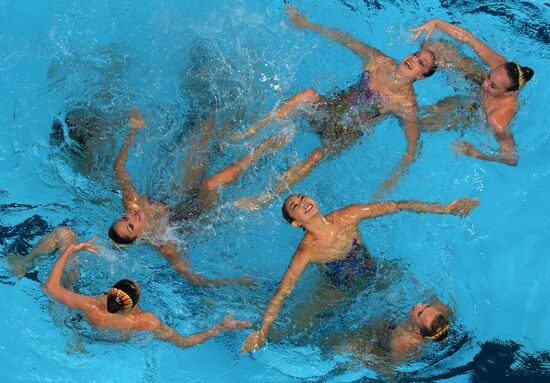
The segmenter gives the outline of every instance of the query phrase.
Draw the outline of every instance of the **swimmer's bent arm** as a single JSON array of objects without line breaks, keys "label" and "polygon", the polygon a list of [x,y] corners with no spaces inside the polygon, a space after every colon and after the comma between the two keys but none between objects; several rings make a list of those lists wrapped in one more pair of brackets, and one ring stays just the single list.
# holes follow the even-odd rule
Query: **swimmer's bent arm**
[{"label": "swimmer's bent arm", "polygon": [[163,255],[177,272],[189,281],[193,285],[202,287],[211,285],[216,286],[231,284],[251,285],[253,282],[245,278],[228,278],[208,279],[190,271],[189,262],[185,261],[180,255],[176,247],[171,241],[162,245],[156,247],[159,252]]},{"label": "swimmer's bent arm", "polygon": [[265,344],[267,334],[273,322],[276,318],[286,297],[290,294],[309,262],[310,257],[307,251],[302,249],[302,244],[293,257],[290,264],[285,273],[281,282],[272,298],[264,315],[261,329],[250,334],[244,342],[241,349],[241,353],[257,350]]},{"label": "swimmer's bent arm", "polygon": [[113,167],[115,174],[119,181],[122,187],[123,199],[124,208],[129,208],[131,204],[136,202],[138,195],[135,188],[125,167],[130,146],[133,144],[137,130],[143,126],[143,119],[140,113],[136,108],[130,111],[130,119],[129,121],[131,128],[126,139],[123,144],[115,161]]},{"label": "swimmer's bent arm", "polygon": [[468,156],[487,161],[498,162],[511,166],[516,166],[518,162],[517,150],[515,140],[511,131],[507,128],[515,110],[509,110],[497,115],[491,115],[488,120],[494,131],[495,138],[500,146],[497,154],[495,155],[486,154],[482,152],[467,141],[461,141],[453,145],[457,150]]},{"label": "swimmer's bent arm", "polygon": [[337,30],[328,28],[320,24],[316,24],[310,23],[304,14],[297,12],[296,8],[292,6],[287,6],[285,9],[289,15],[293,23],[300,29],[307,28],[320,34],[341,44],[355,53],[366,62],[377,56],[388,57],[378,50],[354,38],[350,35]]},{"label": "swimmer's bent arm", "polygon": [[56,262],[43,286],[45,292],[54,299],[72,308],[86,311],[86,309],[96,304],[96,299],[92,297],[75,293],[62,287],[60,283],[67,261],[74,253],[84,249],[95,253],[101,247],[93,245],[95,238],[89,241],[81,243],[68,245]]},{"label": "swimmer's bent arm", "polygon": [[469,214],[471,210],[479,204],[479,199],[462,198],[455,200],[448,204],[430,203],[415,201],[390,201],[367,204],[356,204],[348,206],[340,210],[341,214],[356,220],[378,217],[403,211],[408,211],[420,213],[450,214],[464,216]]},{"label": "swimmer's bent arm", "polygon": [[465,43],[471,47],[475,52],[491,69],[499,65],[506,63],[506,59],[497,53],[467,30],[438,19],[433,19],[418,27],[410,31],[417,32],[415,39],[425,30],[427,33],[426,38],[427,40],[435,28],[438,28],[445,33],[456,40]]},{"label": "swimmer's bent arm", "polygon": [[175,330],[166,324],[160,323],[157,328],[152,331],[158,338],[169,342],[179,347],[185,348],[200,344],[211,338],[215,337],[223,331],[249,328],[252,323],[245,321],[237,321],[231,319],[232,314],[228,314],[221,323],[214,325],[210,329],[187,336],[182,336]]},{"label": "swimmer's bent arm", "polygon": [[420,133],[419,132],[419,122],[416,116],[416,109],[414,109],[414,116],[410,117],[402,118],[402,123],[404,127],[405,136],[407,143],[407,148],[399,162],[392,171],[391,178],[384,182],[381,188],[376,193],[375,198],[378,199],[388,192],[388,190],[396,184],[399,179],[405,172],[412,162],[414,161],[417,150]]}]

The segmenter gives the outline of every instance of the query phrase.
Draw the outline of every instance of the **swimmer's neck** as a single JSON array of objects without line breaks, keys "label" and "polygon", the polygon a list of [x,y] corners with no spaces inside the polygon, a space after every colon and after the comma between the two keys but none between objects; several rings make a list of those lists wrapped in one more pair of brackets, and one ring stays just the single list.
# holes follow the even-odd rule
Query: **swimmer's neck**
[{"label": "swimmer's neck", "polygon": [[416,77],[411,77],[404,74],[400,73],[399,69],[397,66],[393,75],[393,81],[394,85],[399,86],[412,86],[413,83],[417,80]]},{"label": "swimmer's neck", "polygon": [[328,231],[330,231],[334,223],[330,221],[327,217],[320,213],[317,213],[308,223],[303,225],[307,232],[314,236],[316,238],[320,238],[325,237]]}]

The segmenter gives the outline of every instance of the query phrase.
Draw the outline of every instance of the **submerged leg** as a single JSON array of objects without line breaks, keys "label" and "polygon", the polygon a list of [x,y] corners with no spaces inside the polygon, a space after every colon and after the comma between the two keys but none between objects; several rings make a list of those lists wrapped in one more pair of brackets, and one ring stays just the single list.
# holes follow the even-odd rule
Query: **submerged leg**
[{"label": "submerged leg", "polygon": [[264,192],[256,196],[241,198],[234,203],[239,207],[246,210],[253,210],[270,203],[283,192],[301,180],[312,171],[315,166],[321,161],[324,155],[322,150],[318,148],[312,151],[307,158],[307,159],[294,165],[286,172],[282,174],[278,183],[273,190]]},{"label": "submerged leg", "polygon": [[231,136],[230,139],[235,140],[239,140],[254,135],[262,128],[277,118],[287,118],[298,106],[317,103],[324,99],[319,95],[315,89],[307,89],[299,93],[284,101],[282,105],[278,107],[275,111],[252,126],[243,133],[241,133]]},{"label": "submerged leg", "polygon": [[39,241],[33,248],[30,253],[25,256],[18,254],[11,254],[7,255],[7,261],[11,268],[13,273],[16,277],[21,278],[27,273],[31,264],[40,256],[49,254],[56,250],[63,252],[66,247],[71,244],[76,242],[77,236],[74,230],[68,227],[58,227],[49,234],[42,237]]},{"label": "submerged leg", "polygon": [[422,118],[418,121],[422,132],[430,132],[453,129],[458,130],[470,124],[472,115],[477,107],[476,103],[469,99],[465,100],[464,96],[449,96],[432,105],[422,108],[421,114]]}]

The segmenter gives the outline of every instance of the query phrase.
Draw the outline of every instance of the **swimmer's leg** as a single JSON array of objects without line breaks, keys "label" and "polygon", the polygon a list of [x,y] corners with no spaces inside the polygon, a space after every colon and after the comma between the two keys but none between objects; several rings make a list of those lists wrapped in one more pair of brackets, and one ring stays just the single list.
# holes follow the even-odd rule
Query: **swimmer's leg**
[{"label": "swimmer's leg", "polygon": [[288,117],[295,109],[299,106],[321,102],[324,98],[318,94],[318,92],[314,89],[307,89],[286,100],[269,115],[252,126],[243,133],[232,136],[231,139],[235,140],[249,137],[257,133],[262,128],[274,120]]},{"label": "swimmer's leg", "polygon": [[189,150],[188,153],[182,162],[182,166],[184,174],[182,183],[184,192],[199,188],[200,182],[204,179],[207,169],[206,164],[208,156],[208,149],[211,142],[216,121],[213,116],[197,125],[201,129],[202,134],[198,140],[190,140]]},{"label": "swimmer's leg", "polygon": [[275,150],[286,143],[285,141],[280,139],[268,138],[257,148],[252,153],[245,156],[218,172],[211,176],[203,182],[199,195],[199,199],[201,203],[207,206],[211,205],[217,200],[217,191],[224,186],[236,182],[244,170],[245,171],[264,151]]},{"label": "swimmer's leg", "polygon": [[421,113],[422,118],[419,120],[420,130],[423,132],[431,132],[445,130],[458,130],[470,124],[472,115],[476,108],[475,103],[470,100],[464,100],[464,96],[449,96],[432,105],[427,106],[422,108]]},{"label": "swimmer's leg", "polygon": [[289,170],[281,175],[278,184],[270,191],[265,191],[257,196],[241,198],[234,203],[241,208],[247,210],[252,210],[270,203],[282,193],[287,190],[295,184],[300,181],[313,170],[316,165],[321,161],[324,155],[324,151],[320,148],[317,148],[310,153],[306,160],[293,165]]},{"label": "swimmer's leg", "polygon": [[30,253],[25,256],[18,254],[10,254],[7,256],[7,260],[15,276],[21,279],[29,270],[30,266],[35,260],[41,256],[49,254],[56,250],[62,253],[67,246],[77,241],[77,235],[74,230],[68,227],[58,227],[49,234],[40,239],[38,243],[33,248]]}]

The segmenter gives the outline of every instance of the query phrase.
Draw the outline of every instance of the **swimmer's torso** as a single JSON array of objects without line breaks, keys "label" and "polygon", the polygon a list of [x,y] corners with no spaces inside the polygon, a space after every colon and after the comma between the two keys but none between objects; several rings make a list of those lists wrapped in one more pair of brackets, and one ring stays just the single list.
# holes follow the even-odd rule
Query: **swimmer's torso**
[{"label": "swimmer's torso", "polygon": [[482,92],[481,98],[484,111],[488,120],[492,115],[497,112],[504,112],[505,110],[509,110],[514,114],[517,110],[517,98],[515,94],[509,95],[510,96],[493,97],[489,96]]}]

